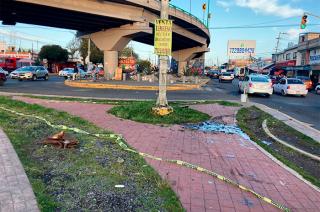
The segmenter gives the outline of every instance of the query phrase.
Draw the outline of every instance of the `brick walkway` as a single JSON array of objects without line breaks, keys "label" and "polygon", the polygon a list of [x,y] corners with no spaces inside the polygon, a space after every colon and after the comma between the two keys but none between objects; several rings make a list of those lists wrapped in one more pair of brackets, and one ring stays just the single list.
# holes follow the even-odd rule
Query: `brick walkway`
[{"label": "brick walkway", "polygon": [[0,212],[35,212],[39,211],[35,197],[30,184],[23,168],[13,147],[4,132],[0,128]]},{"label": "brick walkway", "polygon": [[[122,120],[106,113],[112,106],[108,105],[68,102],[62,102],[16,97],[26,102],[40,104],[44,106],[68,112],[81,117],[103,128],[122,134],[130,145],[142,152],[165,158],[178,159],[193,163],[214,171],[253,189],[257,192],[285,205],[294,211],[319,211],[320,205],[320,193],[315,190],[274,162],[249,142],[237,135],[232,135],[208,133],[186,130],[179,126],[164,127]],[[180,198],[183,205],[187,210],[196,212],[205,211],[278,211],[276,208],[239,189],[197,171],[175,165],[147,159],[148,163],[158,171],[162,177],[168,180]],[[212,105],[197,105],[197,109],[212,115],[216,114],[221,115],[231,116],[236,112],[235,108]],[[227,119],[226,122],[232,123],[234,119]]]}]

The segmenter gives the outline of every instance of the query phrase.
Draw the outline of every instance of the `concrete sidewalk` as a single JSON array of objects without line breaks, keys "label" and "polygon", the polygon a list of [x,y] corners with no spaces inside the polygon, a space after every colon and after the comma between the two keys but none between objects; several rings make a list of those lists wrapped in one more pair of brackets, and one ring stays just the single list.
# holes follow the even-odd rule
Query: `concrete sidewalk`
[{"label": "concrete sidewalk", "polygon": [[[252,143],[237,135],[218,133],[207,133],[189,130],[177,125],[168,127],[132,122],[134,121],[122,120],[105,112],[113,106],[109,105],[69,102],[63,102],[28,98],[24,97],[15,98],[30,103],[34,103],[66,112],[83,118],[101,127],[123,135],[127,142],[139,151],[159,157],[171,159],[177,159],[196,164],[225,176],[247,187],[288,207],[293,211],[318,211],[320,207],[320,193],[316,190],[276,163],[262,152]],[[267,211],[279,211],[277,208],[236,187],[194,170],[163,162],[147,159],[148,163],[155,168],[163,178],[167,179],[179,197],[184,207],[189,211]],[[219,106],[221,105],[195,105],[194,107],[213,116],[225,116],[224,122],[231,124],[234,122],[234,115],[238,108]]]},{"label": "concrete sidewalk", "polygon": [[287,115],[279,111],[266,106],[262,104],[256,103],[247,103],[246,106],[255,106],[262,110],[263,111],[268,113],[274,117],[275,118],[283,122],[289,126],[311,138],[320,143],[320,131],[317,130],[311,127],[307,124],[302,122]]},{"label": "concrete sidewalk", "polygon": [[26,174],[14,149],[8,138],[0,128],[0,212],[37,212],[39,211],[35,197],[32,189]]}]

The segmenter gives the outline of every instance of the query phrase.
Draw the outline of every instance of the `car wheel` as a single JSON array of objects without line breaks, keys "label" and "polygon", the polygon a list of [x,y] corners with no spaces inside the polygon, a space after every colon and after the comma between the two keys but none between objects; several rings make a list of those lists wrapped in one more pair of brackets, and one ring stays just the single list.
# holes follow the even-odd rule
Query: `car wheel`
[{"label": "car wheel", "polygon": [[301,97],[306,97],[306,95],[301,95]]},{"label": "car wheel", "polygon": [[37,80],[37,76],[35,75],[32,76],[32,81],[33,81]]},{"label": "car wheel", "polygon": [[270,94],[265,94],[265,97],[269,98],[270,96]]},{"label": "car wheel", "polygon": [[287,94],[283,91],[285,90],[281,90],[281,95],[284,96]]},{"label": "car wheel", "polygon": [[67,80],[69,78],[66,76],[64,76],[65,80]]},{"label": "car wheel", "polygon": [[18,79],[18,81],[22,81],[22,79]]},{"label": "car wheel", "polygon": [[46,74],[44,78],[45,81],[49,80],[49,76]]},{"label": "car wheel", "polygon": [[320,95],[320,89],[318,89],[317,88],[316,93]]}]

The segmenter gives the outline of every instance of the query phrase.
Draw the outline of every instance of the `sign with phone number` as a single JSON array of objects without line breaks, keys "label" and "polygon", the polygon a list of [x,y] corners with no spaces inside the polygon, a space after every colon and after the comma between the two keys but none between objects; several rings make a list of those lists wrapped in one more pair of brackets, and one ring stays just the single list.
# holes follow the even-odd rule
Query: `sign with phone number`
[{"label": "sign with phone number", "polygon": [[229,40],[228,42],[228,46],[227,53],[229,57],[236,57],[236,58],[240,57],[244,57],[255,56],[256,50],[256,41],[254,40]]},{"label": "sign with phone number", "polygon": [[255,49],[253,48],[230,48],[230,53],[234,54],[241,53],[239,54],[247,53],[251,54],[255,53]]}]

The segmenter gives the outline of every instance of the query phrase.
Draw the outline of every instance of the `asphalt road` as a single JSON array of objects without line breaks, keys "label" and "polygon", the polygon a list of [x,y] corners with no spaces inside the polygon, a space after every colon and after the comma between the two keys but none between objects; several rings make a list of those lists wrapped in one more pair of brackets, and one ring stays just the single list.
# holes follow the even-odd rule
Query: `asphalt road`
[{"label": "asphalt road", "polygon": [[[39,81],[25,81],[21,82],[9,79],[5,84],[5,86],[0,87],[0,92],[25,93],[51,95],[76,96],[95,98],[137,99],[156,99],[157,92],[153,91],[114,90],[110,89],[95,89],[75,88],[69,87],[64,85],[64,79],[52,76],[49,81],[37,80]],[[301,121],[306,123],[319,130],[320,130],[320,95],[316,95],[314,92],[310,92],[305,98],[292,96],[285,96],[285,97],[275,94],[268,98],[262,96],[256,95],[248,97],[250,101],[260,103],[281,111]],[[237,87],[237,80],[234,80],[233,83],[220,83],[216,80],[211,80],[206,86],[198,90],[184,91],[168,91],[168,100],[239,100],[240,98]]]}]

